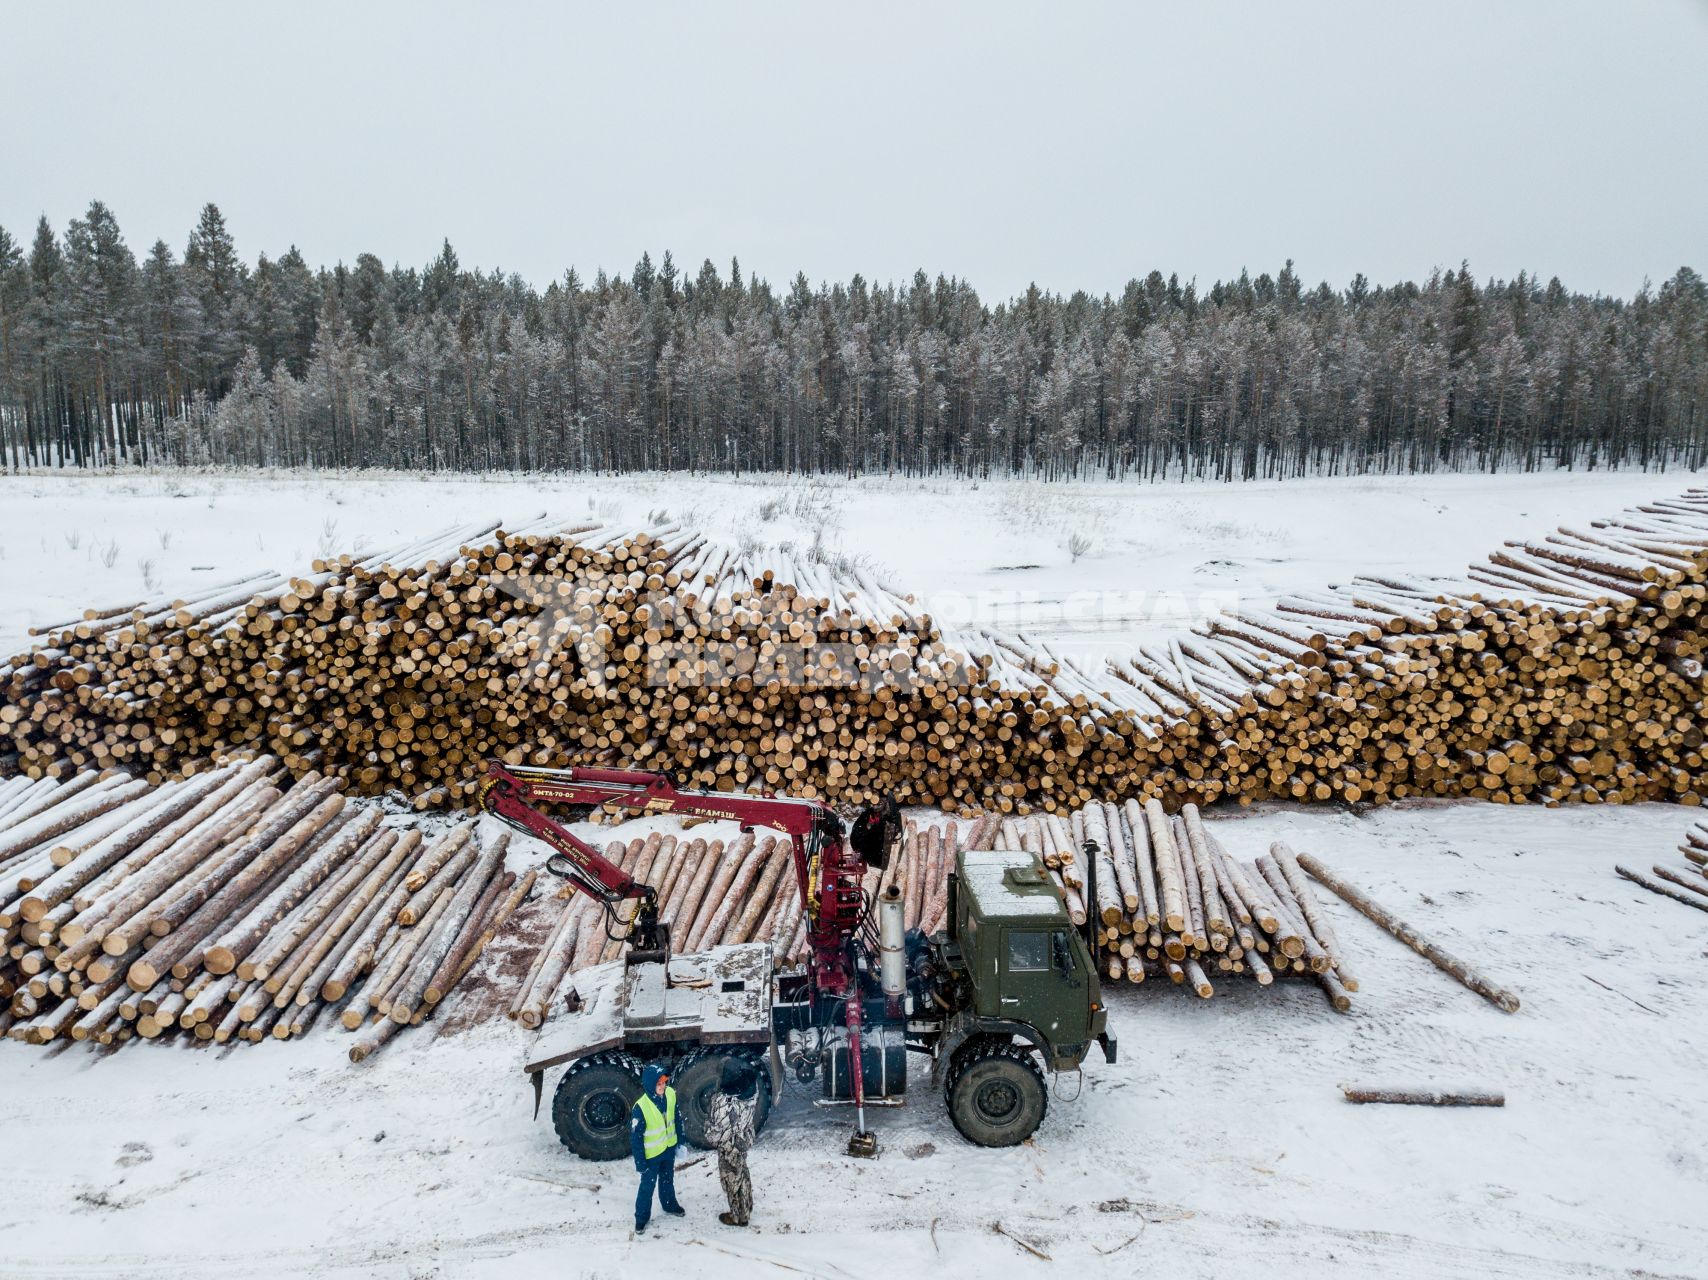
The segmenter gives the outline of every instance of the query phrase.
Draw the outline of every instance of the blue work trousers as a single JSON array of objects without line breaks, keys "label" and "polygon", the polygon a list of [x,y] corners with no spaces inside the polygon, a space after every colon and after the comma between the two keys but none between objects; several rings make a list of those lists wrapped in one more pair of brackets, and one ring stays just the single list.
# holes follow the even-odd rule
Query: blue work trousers
[{"label": "blue work trousers", "polygon": [[650,1220],[654,1190],[656,1184],[659,1204],[667,1213],[680,1211],[674,1187],[674,1170],[677,1146],[673,1145],[661,1154],[644,1162],[640,1170],[635,1212],[635,1222],[637,1230],[644,1228]]}]

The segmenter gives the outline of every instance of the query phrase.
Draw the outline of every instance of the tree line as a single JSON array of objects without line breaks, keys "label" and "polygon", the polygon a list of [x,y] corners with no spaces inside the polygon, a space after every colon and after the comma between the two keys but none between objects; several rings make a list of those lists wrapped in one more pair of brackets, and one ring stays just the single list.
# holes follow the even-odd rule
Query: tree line
[{"label": "tree line", "polygon": [[0,227],[0,459],[8,468],[164,465],[501,470],[788,470],[809,472],[1187,476],[1230,480],[1317,474],[1708,464],[1708,284],[1690,267],[1628,299],[1570,292],[1558,279],[1475,280],[1467,265],[1414,282],[1306,286],[1293,268],[1199,286],[1155,271],[1104,297],[1039,289],[991,305],[966,281],[919,272],[906,284],[769,282],[705,261],[694,275],[644,254],[629,276],[569,272],[540,291],[517,276],[463,269],[450,243],[424,268],[390,266],[365,253],[352,266],[312,267],[296,249],[246,262],[216,205],[206,205],[180,256],[159,240],[139,259],[99,200],[58,234],[44,217],[26,246]]}]

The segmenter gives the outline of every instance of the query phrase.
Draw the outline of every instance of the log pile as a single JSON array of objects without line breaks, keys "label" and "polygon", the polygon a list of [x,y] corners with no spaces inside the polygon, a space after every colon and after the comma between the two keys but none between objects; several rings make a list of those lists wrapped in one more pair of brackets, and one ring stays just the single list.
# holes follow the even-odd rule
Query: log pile
[{"label": "log pile", "polygon": [[[362,1033],[349,1053],[359,1063],[405,1027],[421,1023],[453,990],[534,887],[535,872],[518,877],[504,869],[509,835],[482,836],[472,820],[428,831],[415,816],[384,818],[377,807],[347,800],[335,780],[311,774],[293,783],[276,758],[262,754],[151,785],[118,771],[0,783],[0,1029],[22,1041],[88,1040],[104,1045],[165,1036],[211,1044],[300,1036],[318,1022]],[[1099,963],[1113,980],[1165,976],[1209,997],[1214,977],[1248,974],[1264,985],[1289,972],[1313,978],[1341,1010],[1357,985],[1290,851],[1280,845],[1251,865],[1233,860],[1191,805],[1170,818],[1157,802],[1088,805],[1064,817],[1041,813],[909,821],[899,854],[864,886],[875,898],[893,885],[902,892],[908,927],[933,933],[947,925],[947,877],[961,848],[1015,847],[1037,853],[1061,886],[1076,924],[1093,911]],[[655,891],[678,952],[752,941],[771,942],[779,968],[805,961],[807,928],[787,839],[716,823],[607,841],[605,855]],[[577,971],[618,957],[632,925],[633,902],[608,919],[599,903],[565,889],[547,903],[550,924],[509,1005],[509,1015],[530,1030],[545,1023]]]},{"label": "log pile", "polygon": [[1698,822],[1687,833],[1678,850],[1684,860],[1671,866],[1658,863],[1651,865],[1652,877],[1623,866],[1615,867],[1619,875],[1657,894],[1708,912],[1708,823]]},{"label": "log pile", "polygon": [[1458,582],[1372,577],[1216,618],[1190,633],[1106,662],[1076,661],[1041,640],[976,629],[945,635],[920,605],[854,565],[771,552],[764,563],[682,529],[579,528],[552,521],[461,529],[380,555],[317,562],[311,576],[233,581],[181,598],[100,611],[43,631],[36,649],[0,668],[0,750],[32,778],[118,766],[157,782],[222,752],[269,751],[294,774],[341,778],[354,793],[400,790],[423,806],[467,804],[484,758],[543,764],[598,762],[670,769],[689,786],[754,787],[860,803],[882,795],[959,810],[1066,815],[1102,797],[1181,804],[1266,798],[1358,802],[1441,795],[1540,803],[1702,799],[1707,778],[1701,739],[1708,586],[1708,491],[1698,490],[1503,550]]},{"label": "log pile", "polygon": [[983,815],[963,831],[957,822],[908,828],[901,856],[866,887],[882,892],[893,882],[901,887],[908,927],[933,932],[945,926],[945,879],[958,849],[1014,848],[1037,854],[1062,892],[1074,924],[1091,926],[1099,966],[1107,980],[1137,982],[1164,977],[1206,999],[1214,995],[1216,982],[1243,977],[1269,987],[1279,975],[1314,981],[1337,1012],[1347,1012],[1358,986],[1330,923],[1290,848],[1279,842],[1250,863],[1234,858],[1191,803],[1171,817],[1155,801],[1095,802],[1067,814]]},{"label": "log pile", "polygon": [[477,842],[471,822],[429,837],[419,829],[388,824],[377,807],[346,800],[337,781],[311,772],[294,782],[276,758],[263,754],[153,785],[118,771],[80,773],[66,780],[15,778],[0,785],[0,1030],[21,1041],[90,1040],[103,1045],[166,1035],[212,1043],[299,1037],[333,1008],[347,1027],[360,1028],[371,1014],[382,1019],[377,1039],[423,1018],[450,991],[530,885],[502,872],[507,838]]}]

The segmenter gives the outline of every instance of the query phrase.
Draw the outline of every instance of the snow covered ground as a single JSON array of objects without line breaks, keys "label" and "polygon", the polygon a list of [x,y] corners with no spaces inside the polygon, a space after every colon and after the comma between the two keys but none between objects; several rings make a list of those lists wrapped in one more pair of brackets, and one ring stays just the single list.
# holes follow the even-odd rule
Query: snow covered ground
[{"label": "snow covered ground", "polygon": [[[888,579],[924,598],[945,623],[985,622],[1097,651],[1240,602],[1264,604],[1284,591],[1313,588],[1360,573],[1458,574],[1509,538],[1535,535],[1703,483],[1702,473],[1595,473],[1320,479],[1264,484],[1042,484],[1011,481],[791,479],[771,477],[461,477],[283,475],[47,475],[0,478],[0,649],[20,649],[28,628],[73,618],[94,603],[124,603],[151,591],[181,594],[261,569],[303,572],[316,554],[390,546],[449,526],[487,519],[517,522],[544,512],[604,522],[680,521],[737,544],[826,548],[865,559]],[[1074,558],[1075,535],[1087,549]]]},{"label": "snow covered ground", "polygon": [[[1521,1011],[1504,1015],[1336,901],[1327,904],[1363,987],[1351,1015],[1336,1015],[1312,986],[1226,982],[1208,1002],[1158,982],[1111,992],[1120,1062],[1089,1059],[1078,1098],[1067,1079],[1033,1142],[1009,1151],[976,1150],[959,1139],[923,1073],[905,1110],[878,1114],[881,1156],[865,1163],[840,1154],[849,1118],[791,1090],[755,1150],[756,1228],[723,1229],[715,1171],[706,1159],[682,1169],[678,1185],[691,1214],[631,1240],[632,1169],[581,1162],[559,1148],[518,1069],[532,1035],[501,1019],[455,1037],[410,1031],[360,1068],[347,1064],[345,1032],[211,1052],[149,1042],[110,1055],[0,1043],[0,1089],[8,1100],[8,1158],[0,1164],[0,1273],[10,1277],[190,1277],[224,1275],[529,1278],[634,1274],[892,1276],[920,1271],[1231,1276],[1563,1277],[1708,1275],[1705,1063],[1708,1059],[1708,917],[1617,879],[1612,864],[1667,858],[1691,816],[1675,808],[1545,810],[1433,804],[1364,814],[1265,806],[1220,817],[1220,835],[1245,856],[1278,837],[1318,853],[1414,924],[1522,995]],[[1355,1107],[1340,1100],[1340,1082],[1477,1085],[1506,1091],[1504,1110]],[[1049,1265],[994,1229],[996,1222],[1053,1260]]]},{"label": "snow covered ground", "polygon": [[[1278,837],[1319,853],[1404,916],[1523,995],[1519,1013],[1503,1015],[1338,903],[1329,906],[1363,987],[1351,1017],[1336,1016],[1313,987],[1224,983],[1210,1002],[1156,983],[1111,993],[1120,1063],[1090,1059],[1077,1100],[1056,1100],[1034,1143],[1009,1152],[964,1145],[923,1078],[908,1109],[878,1116],[884,1150],[874,1163],[840,1155],[847,1117],[787,1096],[754,1154],[758,1227],[745,1234],[718,1227],[716,1176],[703,1160],[679,1178],[691,1216],[630,1240],[631,1171],[579,1162],[560,1149],[518,1070],[530,1036],[504,1020],[446,1037],[425,1026],[352,1068],[344,1033],[216,1051],[143,1043],[111,1054],[0,1043],[0,1090],[9,1114],[0,1178],[0,1276],[592,1276],[658,1274],[880,1276],[910,1268],[1050,1270],[992,1224],[998,1223],[1065,1268],[1191,1278],[1286,1274],[1413,1277],[1708,1276],[1708,1090],[1708,917],[1615,878],[1613,863],[1667,860],[1692,814],[1659,806],[1565,810],[1434,804],[1365,814],[1274,806],[1215,815],[1231,848],[1247,857]],[[1234,599],[1257,602],[1361,572],[1455,573],[1499,544],[1702,483],[1701,477],[1623,473],[1149,486],[634,477],[539,479],[158,475],[0,479],[0,650],[24,648],[27,628],[107,603],[271,567],[299,571],[319,552],[383,545],[459,522],[555,512],[604,520],[678,519],[735,541],[813,543],[865,557],[952,622],[977,617],[1093,644],[1120,643]],[[1505,1110],[1358,1108],[1340,1101],[1339,1082],[1472,1084],[1505,1089]]]}]

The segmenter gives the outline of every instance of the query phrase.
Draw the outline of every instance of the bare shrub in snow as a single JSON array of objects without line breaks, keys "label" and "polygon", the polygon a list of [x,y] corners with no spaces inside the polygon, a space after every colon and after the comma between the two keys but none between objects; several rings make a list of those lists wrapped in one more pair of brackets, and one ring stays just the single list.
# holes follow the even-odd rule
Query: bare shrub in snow
[{"label": "bare shrub in snow", "polygon": [[1091,550],[1092,542],[1089,536],[1080,532],[1075,532],[1069,536],[1067,545],[1072,561],[1076,562]]},{"label": "bare shrub in snow", "polygon": [[796,520],[817,528],[836,527],[841,524],[842,514],[841,494],[834,484],[821,480],[815,480],[794,489],[789,496],[789,512]]},{"label": "bare shrub in snow", "polygon": [[848,576],[859,570],[872,570],[874,562],[866,554],[853,554],[826,545],[820,530],[815,533],[815,539],[805,558],[811,563],[827,566],[840,576]]},{"label": "bare shrub in snow", "polygon": [[169,550],[173,539],[173,530],[164,528],[158,531],[159,544],[162,550]]},{"label": "bare shrub in snow", "polygon": [[98,555],[103,566],[110,569],[114,566],[119,555],[119,545],[115,539],[103,547],[98,547]]},{"label": "bare shrub in snow", "polygon": [[337,544],[338,530],[338,523],[336,518],[328,517],[323,524],[317,547],[317,557],[323,559],[331,556]]},{"label": "bare shrub in snow", "polygon": [[82,542],[82,534],[81,530],[74,529],[66,532],[65,539],[67,545],[69,549],[74,551],[80,549]]},{"label": "bare shrub in snow", "polygon": [[151,593],[158,589],[158,582],[156,572],[156,561],[150,557],[139,560],[139,568],[143,584],[146,590]]}]

